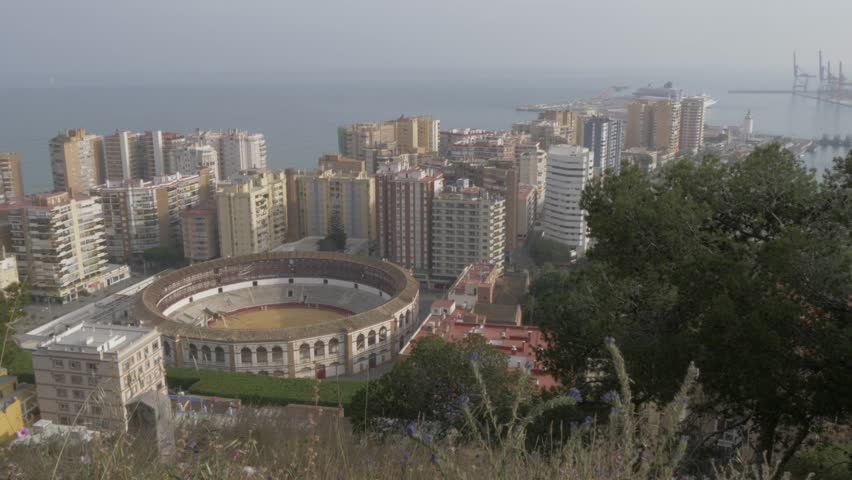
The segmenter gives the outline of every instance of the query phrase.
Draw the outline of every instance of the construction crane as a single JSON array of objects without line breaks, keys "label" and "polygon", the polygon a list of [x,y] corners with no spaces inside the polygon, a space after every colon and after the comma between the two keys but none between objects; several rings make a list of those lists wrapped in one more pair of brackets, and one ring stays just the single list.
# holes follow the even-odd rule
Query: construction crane
[{"label": "construction crane", "polygon": [[793,54],[793,68],[794,78],[793,91],[794,93],[798,91],[804,92],[808,92],[808,84],[810,78],[817,78],[813,75],[810,75],[800,68],[797,61],[797,57],[795,51]]}]

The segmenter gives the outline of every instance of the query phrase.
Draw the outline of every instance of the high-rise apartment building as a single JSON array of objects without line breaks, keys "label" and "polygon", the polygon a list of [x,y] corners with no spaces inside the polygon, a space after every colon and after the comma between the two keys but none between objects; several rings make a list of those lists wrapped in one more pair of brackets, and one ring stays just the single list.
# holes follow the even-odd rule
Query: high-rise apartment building
[{"label": "high-rise apartment building", "polygon": [[397,119],[381,122],[359,123],[342,126],[338,130],[338,145],[341,154],[360,159],[365,159],[368,150],[385,149],[392,155],[406,153],[422,153],[437,152],[439,147],[440,122],[427,116],[407,117],[403,116]]},{"label": "high-rise apartment building", "polygon": [[382,257],[411,269],[418,275],[428,275],[432,262],[432,214],[434,197],[443,190],[443,174],[431,170],[416,168],[404,168],[395,164],[387,164],[380,167],[376,177],[376,202],[379,250]]},{"label": "high-rise apartment building", "polygon": [[646,148],[665,153],[678,153],[680,146],[681,122],[681,101],[676,99],[659,99],[655,100],[641,99],[628,105],[628,115],[625,139],[625,148]]},{"label": "high-rise apartment building", "polygon": [[252,169],[265,169],[267,165],[267,148],[265,136],[259,133],[250,133],[242,130],[232,129],[222,133],[221,140],[220,174],[223,179],[236,175],[242,171]]},{"label": "high-rise apartment building", "polygon": [[695,154],[703,147],[704,141],[704,131],[705,101],[704,97],[699,96],[697,97],[686,97],[681,101],[680,138],[680,151]]},{"label": "high-rise apartment building", "polygon": [[24,195],[23,178],[21,168],[20,154],[16,153],[6,153],[0,152],[0,203],[7,202],[11,203],[23,199]]},{"label": "high-rise apartment building", "polygon": [[111,431],[126,430],[135,410],[132,404],[154,394],[161,403],[167,394],[159,331],[146,328],[114,325],[91,325],[81,322],[52,337],[38,346],[32,357],[38,402],[41,418],[62,425],[81,425]]},{"label": "high-rise apartment building", "polygon": [[490,193],[506,200],[506,237],[505,241],[506,249],[515,249],[518,245],[517,219],[518,215],[518,197],[520,185],[520,179],[519,170],[513,161],[491,161],[483,168],[481,185]]},{"label": "high-rise apartment building", "polygon": [[162,148],[164,175],[171,175],[176,173],[180,173],[178,166],[180,153],[186,145],[186,138],[178,133],[166,132],[162,134]]},{"label": "high-rise apartment building", "polygon": [[9,286],[16,283],[19,283],[19,277],[17,265],[17,260],[14,254],[7,252],[5,246],[0,248],[0,290],[4,290]]},{"label": "high-rise apartment building", "polygon": [[[337,172],[347,173],[357,175],[362,172],[366,172],[366,164],[365,160],[348,157],[338,154],[328,154],[323,156],[318,160],[319,170],[323,171],[330,170]],[[370,175],[376,172],[368,172]]]},{"label": "high-rise apartment building", "polygon": [[624,127],[622,121],[600,116],[595,116],[585,119],[583,129],[583,147],[587,148],[592,152],[594,160],[593,168],[596,176],[602,175],[605,171],[609,170],[616,174],[620,173],[621,159],[624,137]]},{"label": "high-rise apartment building", "polygon": [[534,226],[535,220],[540,207],[540,203],[537,198],[538,196],[538,191],[535,187],[525,184],[521,184],[519,189],[518,200],[517,229],[517,240],[519,245],[523,245]]},{"label": "high-rise apartment building", "polygon": [[89,134],[86,130],[82,129],[67,129],[60,131],[58,135],[51,139],[49,145],[54,192],[68,192],[74,195],[87,193],[92,188],[105,182],[104,161],[104,140],[101,136]]},{"label": "high-rise apartment building", "polygon": [[206,206],[198,206],[182,211],[182,226],[184,257],[192,263],[202,262],[218,258],[220,249],[218,235],[217,209]]},{"label": "high-rise apartment building", "polygon": [[64,302],[75,300],[83,292],[90,292],[102,288],[107,268],[107,258],[103,214],[99,199],[83,195],[72,196],[65,192],[46,194],[36,194],[5,208],[11,228],[12,253],[16,254],[20,278],[30,284],[30,295],[37,299]]},{"label": "high-rise apartment building", "polygon": [[546,178],[547,156],[547,152],[540,147],[538,143],[532,144],[524,144],[518,145],[516,150],[519,172],[519,179],[520,183],[536,186],[543,186]]},{"label": "high-rise apartment building", "polygon": [[340,219],[347,234],[350,238],[376,239],[375,213],[376,209],[375,192],[375,178],[367,176],[365,172],[354,174],[328,170],[321,172],[314,172],[298,175],[296,179],[296,197],[298,208],[298,222],[291,219],[291,228],[295,228],[297,222],[300,236],[324,236],[328,234],[332,220],[335,215]]},{"label": "high-rise apartment building", "polygon": [[127,179],[145,179],[147,171],[147,163],[142,154],[145,149],[140,147],[143,135],[139,133],[125,130],[117,130],[112,134],[104,137],[104,152],[105,172],[107,180],[116,181]]},{"label": "high-rise apartment building", "polygon": [[482,188],[469,186],[469,181],[459,180],[456,186],[446,187],[435,196],[432,211],[432,277],[447,280],[450,284],[470,263],[489,263],[502,270],[505,258],[506,220],[504,199],[493,196]]},{"label": "high-rise apartment building", "polygon": [[288,221],[287,212],[287,195],[286,188],[287,180],[283,171],[247,171],[230,179],[221,185],[216,194],[217,213],[219,221],[219,237],[221,256],[228,257],[268,251],[284,243],[286,239]]},{"label": "high-rise apartment building", "polygon": [[142,175],[134,178],[148,180],[157,177],[165,175],[167,167],[164,152],[164,143],[167,138],[162,131],[154,130],[145,132],[139,137],[137,145],[140,165],[138,169]]},{"label": "high-rise apartment building", "polygon": [[219,155],[217,151],[213,146],[205,144],[185,142],[177,151],[176,157],[177,167],[177,172],[186,175],[192,175],[197,174],[203,169],[208,169],[211,181],[215,185],[221,181]]},{"label": "high-rise apartment building", "polygon": [[580,206],[580,201],[583,190],[593,177],[592,154],[587,148],[564,145],[555,145],[549,150],[546,195],[542,224],[545,237],[566,245],[574,249],[578,257],[584,257],[588,241],[585,213]]},{"label": "high-rise apartment building", "polygon": [[92,195],[100,198],[103,211],[107,249],[110,260],[119,263],[141,263],[146,250],[157,247],[176,249],[182,241],[181,224],[181,215],[183,211],[206,201],[209,196],[209,174],[207,169],[202,169],[199,174],[186,176],[177,174],[171,176],[157,177],[152,181],[137,180],[109,181],[103,185],[92,189]]}]

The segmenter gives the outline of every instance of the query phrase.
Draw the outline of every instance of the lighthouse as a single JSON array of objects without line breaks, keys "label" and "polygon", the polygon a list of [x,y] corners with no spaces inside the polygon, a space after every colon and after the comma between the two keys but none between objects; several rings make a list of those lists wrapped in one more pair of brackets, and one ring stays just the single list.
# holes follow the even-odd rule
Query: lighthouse
[{"label": "lighthouse", "polygon": [[742,130],[742,135],[744,139],[748,140],[752,138],[753,134],[753,130],[754,124],[752,115],[749,109],[744,119]]}]

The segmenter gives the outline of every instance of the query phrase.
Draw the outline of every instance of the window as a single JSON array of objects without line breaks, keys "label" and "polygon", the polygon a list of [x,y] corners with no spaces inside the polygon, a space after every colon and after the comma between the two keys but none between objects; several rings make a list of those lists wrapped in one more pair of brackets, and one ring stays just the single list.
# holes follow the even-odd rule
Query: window
[{"label": "window", "polygon": [[317,341],[314,345],[314,355],[317,356],[324,356],[325,354],[325,346],[324,342],[320,341]]},{"label": "window", "polygon": [[85,398],[83,391],[79,390],[72,390],[72,395],[74,399],[80,400],[84,400]]},{"label": "window", "polygon": [[368,345],[370,346],[375,345],[376,341],[376,332],[372,330],[371,330],[368,335]]},{"label": "window", "polygon": [[57,397],[60,398],[67,398],[67,390],[63,388],[57,388],[56,391]]},{"label": "window", "polygon": [[151,345],[152,345],[152,350],[155,351],[159,349],[159,340],[155,340]]},{"label": "window", "polygon": [[59,416],[59,423],[63,425],[70,425],[71,423],[71,421],[69,417],[67,416]]},{"label": "window", "polygon": [[171,355],[171,348],[169,343],[168,342],[164,342],[163,345],[164,356],[166,357],[170,357]]},{"label": "window", "polygon": [[387,331],[386,327],[381,327],[379,333],[379,340],[383,342],[387,340]]},{"label": "window", "polygon": [[310,359],[310,346],[306,343],[304,343],[300,346],[299,351],[299,356],[301,361],[309,361]]},{"label": "window", "polygon": [[224,363],[225,361],[225,354],[224,349],[220,347],[216,347],[215,350],[215,361],[219,363]]},{"label": "window", "polygon": [[288,290],[288,297],[293,297],[293,292],[292,290]]},{"label": "window", "polygon": [[69,364],[69,368],[76,370],[80,370],[82,367],[81,362],[79,361],[70,361]]},{"label": "window", "polygon": [[63,360],[58,360],[54,359],[53,362],[53,367],[56,368],[64,368],[64,364]]},{"label": "window", "polygon": [[198,350],[195,344],[190,344],[189,347],[189,358],[192,360],[197,360],[198,358]]},{"label": "window", "polygon": [[69,411],[69,405],[66,403],[58,403],[58,409],[61,411]]},{"label": "window", "polygon": [[277,346],[272,349],[272,361],[275,362],[282,362],[283,360],[283,349]]},{"label": "window", "polygon": [[221,287],[218,288],[218,293],[223,293],[223,288]]},{"label": "window", "polygon": [[97,364],[95,363],[90,362],[88,363],[87,364],[87,370],[91,372],[97,372],[98,368]]},{"label": "window", "polygon": [[53,379],[55,383],[65,383],[65,376],[62,374],[53,374]]},{"label": "window", "polygon": [[293,278],[289,278],[288,281],[289,284],[293,284],[294,283],[294,279]]},{"label": "window", "polygon": [[258,283],[257,281],[253,281],[252,284],[252,285],[256,287],[257,285],[258,287]]},{"label": "window", "polygon": [[363,334],[359,334],[356,341],[356,346],[358,350],[363,350],[365,346],[365,338]]},{"label": "window", "polygon": [[329,341],[329,354],[338,354],[339,348],[339,341],[335,338],[334,338]]},{"label": "window", "polygon": [[87,379],[88,381],[88,385],[91,386],[97,386],[98,381],[97,377],[91,376],[90,375]]},{"label": "window", "polygon": [[251,364],[252,362],[252,352],[249,348],[245,347],[241,350],[241,362],[244,363]]},{"label": "window", "polygon": [[102,407],[100,406],[93,405],[89,407],[90,414],[98,416],[102,415]]},{"label": "window", "polygon": [[326,285],[329,283],[328,279],[323,279],[323,284],[327,284]]},{"label": "window", "polygon": [[258,347],[256,350],[256,354],[258,363],[268,363],[268,356],[267,349],[264,347]]},{"label": "window", "polygon": [[355,289],[358,289],[359,287],[358,283],[355,283],[353,284]]},{"label": "window", "polygon": [[202,347],[202,360],[205,362],[210,362],[211,360],[211,351],[209,347],[205,345],[205,346]]}]

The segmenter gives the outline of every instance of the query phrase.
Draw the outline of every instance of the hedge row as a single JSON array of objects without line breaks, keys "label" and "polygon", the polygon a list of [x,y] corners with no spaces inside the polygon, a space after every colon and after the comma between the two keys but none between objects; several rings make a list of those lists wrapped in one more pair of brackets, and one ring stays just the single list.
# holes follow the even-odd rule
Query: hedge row
[{"label": "hedge row", "polygon": [[326,380],[277,378],[263,375],[205,370],[167,368],[167,383],[170,388],[175,388],[199,395],[236,398],[248,403],[256,405],[317,404],[325,406],[348,406],[354,394],[364,386],[365,381],[349,380],[331,378]]}]

